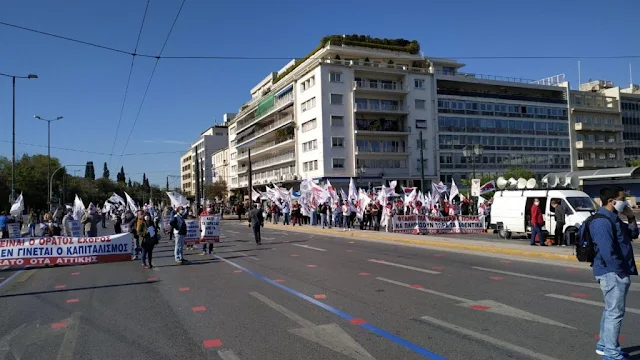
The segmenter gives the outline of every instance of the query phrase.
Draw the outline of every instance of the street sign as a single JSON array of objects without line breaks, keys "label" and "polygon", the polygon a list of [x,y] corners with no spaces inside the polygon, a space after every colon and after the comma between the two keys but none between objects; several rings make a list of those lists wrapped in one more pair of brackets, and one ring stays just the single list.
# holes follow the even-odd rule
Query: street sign
[{"label": "street sign", "polygon": [[471,195],[476,197],[480,196],[481,179],[472,179],[471,190]]}]

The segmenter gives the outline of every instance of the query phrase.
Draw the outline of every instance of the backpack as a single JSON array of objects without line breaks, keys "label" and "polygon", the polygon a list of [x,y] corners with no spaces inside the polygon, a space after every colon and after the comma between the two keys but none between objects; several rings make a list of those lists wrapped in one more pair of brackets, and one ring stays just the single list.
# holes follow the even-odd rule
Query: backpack
[{"label": "backpack", "polygon": [[614,239],[617,235],[617,231],[613,222],[607,217],[605,215],[596,213],[585,220],[579,229],[575,245],[575,251],[578,262],[586,262],[593,263],[597,253],[593,239],[591,235],[589,227],[592,221],[598,218],[602,218],[606,219],[611,223],[614,236]]}]

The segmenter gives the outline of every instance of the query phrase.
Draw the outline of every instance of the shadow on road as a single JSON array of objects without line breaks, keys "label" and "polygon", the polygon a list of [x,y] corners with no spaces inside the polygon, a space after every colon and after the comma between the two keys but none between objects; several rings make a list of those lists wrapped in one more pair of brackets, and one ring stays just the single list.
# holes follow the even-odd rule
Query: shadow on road
[{"label": "shadow on road", "polygon": [[630,360],[640,360],[640,352],[639,352],[635,354],[631,354],[634,352],[640,351],[640,345],[636,346],[633,346],[624,348],[621,350],[625,351],[630,354],[628,358]]},{"label": "shadow on road", "polygon": [[105,285],[85,287],[75,288],[69,288],[52,290],[33,292],[13,294],[4,295],[0,296],[0,298],[6,298],[22,296],[39,295],[43,294],[58,293],[62,293],[72,291],[84,290],[105,289],[109,288],[129,286],[143,285],[152,284],[158,281],[144,281],[142,282],[125,283],[119,284]]}]

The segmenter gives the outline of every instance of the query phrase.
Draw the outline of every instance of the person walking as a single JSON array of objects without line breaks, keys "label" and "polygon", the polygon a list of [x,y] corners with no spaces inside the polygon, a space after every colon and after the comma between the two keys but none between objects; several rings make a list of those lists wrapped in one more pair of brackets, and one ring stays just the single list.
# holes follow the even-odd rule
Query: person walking
[{"label": "person walking", "polygon": [[73,215],[73,209],[68,209],[62,220],[62,224],[61,224],[64,236],[73,236],[71,228],[71,221],[73,221],[74,220]]},{"label": "person walking", "polygon": [[34,237],[36,236],[36,230],[37,219],[38,221],[36,212],[32,209],[31,210],[28,219],[29,236]]},{"label": "person walking", "polygon": [[346,199],[342,207],[342,213],[343,221],[342,219],[343,225],[343,231],[351,230],[350,229],[351,221],[350,216],[351,218],[351,207],[348,201]]},{"label": "person walking", "polygon": [[284,202],[282,205],[282,212],[284,217],[283,221],[283,225],[290,225],[290,211],[291,213],[290,207],[290,203],[288,202]]},{"label": "person walking", "polygon": [[175,262],[180,263],[185,263],[186,261],[183,254],[184,250],[184,239],[187,233],[187,229],[184,217],[186,217],[187,213],[186,209],[182,206],[178,206],[175,216],[171,219],[170,224],[174,232],[175,240],[174,256]]},{"label": "person walking", "polygon": [[539,246],[546,246],[544,242],[542,230],[543,222],[543,216],[541,211],[539,207],[540,205],[540,200],[537,198],[534,199],[534,204],[532,205],[530,214],[531,216],[531,236],[530,245],[535,247],[536,237],[537,235],[539,238]]},{"label": "person walking", "polygon": [[254,235],[255,241],[257,245],[261,245],[261,236],[260,231],[264,224],[264,219],[261,208],[260,208],[259,204],[256,204],[256,207],[249,212],[248,216]]},{"label": "person walking", "polygon": [[[604,308],[600,326],[599,339],[596,346],[596,353],[604,356],[604,360],[628,360],[627,355],[622,352],[619,342],[619,336],[622,322],[626,308],[626,299],[630,286],[630,276],[638,274],[631,241],[639,236],[638,227],[634,213],[625,199],[625,192],[621,187],[613,186],[601,189],[600,198],[603,205],[589,224],[588,229],[595,246],[596,254],[592,264],[594,276],[600,286],[604,299]],[[621,214],[627,217],[628,224],[624,223],[620,218]]]},{"label": "person walking", "polygon": [[99,223],[100,219],[96,212],[95,206],[92,204],[90,204],[88,209],[83,216],[81,222],[84,226],[85,233],[87,237],[97,237],[97,224]]},{"label": "person walking", "polygon": [[[202,249],[202,254],[200,255],[206,255],[207,253],[207,243],[208,245],[208,253],[209,255],[213,254],[214,244],[211,242],[208,243],[204,241]],[[209,205],[206,211],[204,211],[199,215],[202,216],[206,216],[215,215],[214,206],[213,204],[209,204]]]},{"label": "person walking", "polygon": [[145,212],[143,216],[143,221],[138,222],[136,231],[141,241],[142,257],[141,255],[142,266],[146,269],[153,268],[152,261],[153,254],[153,250],[158,241],[158,236],[156,228],[154,223],[149,212]]},{"label": "person walking", "polygon": [[557,246],[566,246],[564,239],[564,227],[566,222],[566,218],[565,214],[566,212],[564,206],[556,199],[551,200],[551,205],[554,210],[554,216],[556,223],[554,234],[554,241]]}]

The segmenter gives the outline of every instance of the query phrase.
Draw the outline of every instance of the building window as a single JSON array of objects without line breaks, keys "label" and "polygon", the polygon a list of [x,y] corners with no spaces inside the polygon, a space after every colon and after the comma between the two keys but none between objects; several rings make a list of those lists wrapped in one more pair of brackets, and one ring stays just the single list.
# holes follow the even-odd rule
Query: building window
[{"label": "building window", "polygon": [[338,168],[343,169],[345,166],[345,159],[343,158],[333,158],[332,161],[332,167],[334,168]]},{"label": "building window", "polygon": [[343,103],[343,95],[341,94],[330,94],[330,103],[336,105],[342,105]]},{"label": "building window", "polygon": [[312,171],[318,170],[318,162],[317,160],[313,160],[313,161],[304,162],[303,165],[303,172]]},{"label": "building window", "polygon": [[314,97],[306,101],[301,104],[301,108],[302,112],[304,112],[313,108],[316,106],[316,98]]},{"label": "building window", "polygon": [[309,141],[302,144],[303,146],[303,152],[312,151],[317,149],[317,139],[316,139]]},{"label": "building window", "polygon": [[344,147],[344,137],[332,137],[332,147]]},{"label": "building window", "polygon": [[331,118],[331,126],[338,127],[344,127],[344,116],[332,115]]},{"label": "building window", "polygon": [[427,127],[427,122],[428,121],[424,120],[417,119],[415,120],[416,128],[421,129],[426,129]]},{"label": "building window", "polygon": [[342,82],[341,73],[335,72],[331,72],[330,75],[330,82]]},{"label": "building window", "polygon": [[301,92],[303,92],[307,90],[315,85],[315,76],[311,76],[311,77],[301,82]]},{"label": "building window", "polygon": [[312,119],[302,124],[301,129],[302,132],[306,132],[310,130],[315,129],[317,126],[317,121],[316,119]]},{"label": "building window", "polygon": [[414,83],[415,88],[420,89],[424,89],[424,85],[425,81],[422,79],[416,79],[415,78]]},{"label": "building window", "polygon": [[415,108],[418,109],[425,109],[426,107],[426,101],[424,100],[419,99],[415,99]]}]

